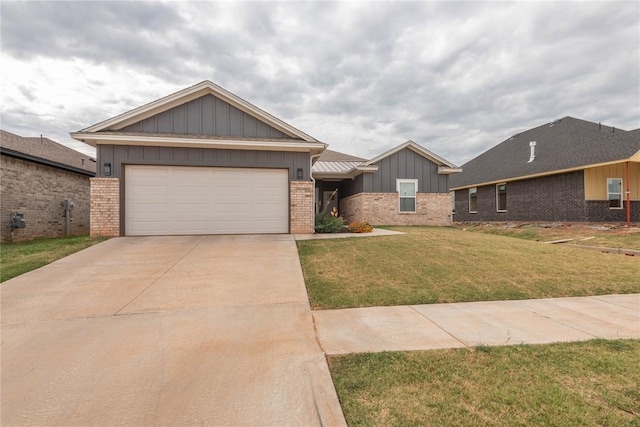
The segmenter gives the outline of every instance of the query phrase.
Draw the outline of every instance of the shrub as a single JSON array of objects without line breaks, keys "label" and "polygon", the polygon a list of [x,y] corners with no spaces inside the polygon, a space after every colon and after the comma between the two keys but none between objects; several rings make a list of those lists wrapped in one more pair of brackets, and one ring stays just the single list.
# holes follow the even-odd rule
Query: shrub
[{"label": "shrub", "polygon": [[354,222],[348,225],[348,231],[351,233],[368,233],[373,231],[373,228],[368,222],[364,221],[362,222]]},{"label": "shrub", "polygon": [[331,215],[321,214],[315,217],[315,231],[318,233],[336,233],[345,231],[345,226],[343,218]]}]

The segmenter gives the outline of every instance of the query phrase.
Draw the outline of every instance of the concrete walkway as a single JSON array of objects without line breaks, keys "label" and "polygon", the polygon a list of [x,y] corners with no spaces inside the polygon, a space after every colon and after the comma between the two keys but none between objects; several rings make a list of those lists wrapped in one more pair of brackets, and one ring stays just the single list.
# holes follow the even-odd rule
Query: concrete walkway
[{"label": "concrete walkway", "polygon": [[318,338],[326,355],[368,352],[422,350],[490,345],[536,344],[595,339],[640,338],[640,294],[510,301],[462,303],[324,310],[313,312]]},{"label": "concrete walkway", "polygon": [[1,284],[2,346],[1,425],[202,425],[339,426],[345,423],[322,349],[318,346],[295,243],[293,236],[197,236],[114,238]]}]

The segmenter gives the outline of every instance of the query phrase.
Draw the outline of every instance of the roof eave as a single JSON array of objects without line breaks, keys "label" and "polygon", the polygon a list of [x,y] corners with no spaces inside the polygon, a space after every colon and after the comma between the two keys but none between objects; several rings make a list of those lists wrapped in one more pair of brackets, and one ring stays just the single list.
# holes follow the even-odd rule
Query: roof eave
[{"label": "roof eave", "polygon": [[309,152],[313,154],[321,153],[328,145],[320,142],[308,142],[304,141],[296,142],[280,142],[253,140],[231,139],[211,139],[203,138],[195,139],[191,138],[159,136],[123,135],[104,134],[98,133],[76,132],[70,134],[73,138],[86,143],[92,146],[103,145],[129,145],[152,146],[179,147],[210,148],[283,151],[295,151]]},{"label": "roof eave", "polygon": [[437,164],[440,166],[444,166],[450,168],[457,168],[457,166],[423,147],[413,141],[409,140],[404,143],[399,145],[364,163],[364,165],[371,165],[380,161],[406,148],[408,148],[420,155]]},{"label": "roof eave", "polygon": [[448,175],[462,172],[462,168],[453,168],[449,167],[439,166],[438,169],[438,174],[441,175]]},{"label": "roof eave", "polygon": [[13,150],[2,147],[0,147],[0,153],[8,156],[17,158],[61,169],[85,175],[92,177],[96,175],[96,172],[62,163],[50,160]]}]

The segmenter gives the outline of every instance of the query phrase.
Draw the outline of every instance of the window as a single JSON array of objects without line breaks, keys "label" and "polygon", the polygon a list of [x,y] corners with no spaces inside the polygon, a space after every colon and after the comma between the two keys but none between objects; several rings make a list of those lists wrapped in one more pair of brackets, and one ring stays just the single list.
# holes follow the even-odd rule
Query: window
[{"label": "window", "polygon": [[622,209],[622,179],[618,178],[607,178],[607,189],[609,204],[610,209]]},{"label": "window", "polygon": [[469,213],[477,213],[477,188],[475,187],[469,189]]},{"label": "window", "polygon": [[496,187],[496,204],[498,212],[507,212],[507,184],[497,184]]},{"label": "window", "polygon": [[399,212],[416,212],[416,206],[417,180],[397,180],[397,190],[399,194]]}]

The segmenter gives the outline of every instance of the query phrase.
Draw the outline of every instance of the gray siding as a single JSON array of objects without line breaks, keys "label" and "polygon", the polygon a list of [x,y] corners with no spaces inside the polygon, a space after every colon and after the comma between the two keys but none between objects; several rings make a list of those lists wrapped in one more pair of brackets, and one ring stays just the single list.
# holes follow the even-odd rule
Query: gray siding
[{"label": "gray siding", "polygon": [[363,192],[380,192],[385,193],[396,192],[396,179],[418,179],[418,192],[423,193],[448,193],[448,175],[438,175],[438,165],[407,148],[406,148],[384,159],[377,163],[378,167],[378,172],[363,174]]},{"label": "gray siding", "polygon": [[357,194],[362,193],[364,188],[364,184],[363,184],[365,176],[366,175],[362,174],[352,179],[346,179],[342,181],[340,186],[339,193],[339,197],[346,197]]},{"label": "gray siding", "polygon": [[290,180],[296,180],[297,169],[301,168],[303,172],[303,180],[309,180],[309,153],[248,150],[237,150],[206,148],[194,148],[138,146],[98,145],[98,153],[97,176],[104,176],[104,163],[111,163],[111,177],[122,178],[125,164],[150,165],[193,166],[234,167],[271,168],[289,169]]},{"label": "gray siding", "polygon": [[252,137],[267,138],[290,138],[289,136],[245,113],[212,95],[208,94],[166,111],[123,128],[123,131],[184,134],[196,134],[218,136]]}]

